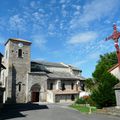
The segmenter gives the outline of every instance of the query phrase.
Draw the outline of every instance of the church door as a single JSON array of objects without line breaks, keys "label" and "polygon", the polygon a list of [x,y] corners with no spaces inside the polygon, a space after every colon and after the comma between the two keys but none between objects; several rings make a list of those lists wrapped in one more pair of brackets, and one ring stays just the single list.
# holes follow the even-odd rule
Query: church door
[{"label": "church door", "polygon": [[34,102],[39,102],[39,92],[32,92],[31,98],[32,96],[31,101]]},{"label": "church door", "polygon": [[39,102],[39,98],[40,90],[40,85],[38,84],[34,84],[31,88],[31,102]]}]

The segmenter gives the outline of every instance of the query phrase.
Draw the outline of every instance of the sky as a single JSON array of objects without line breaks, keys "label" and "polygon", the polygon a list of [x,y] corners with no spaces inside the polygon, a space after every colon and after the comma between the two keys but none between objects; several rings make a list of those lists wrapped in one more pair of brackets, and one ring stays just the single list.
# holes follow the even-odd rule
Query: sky
[{"label": "sky", "polygon": [[31,51],[31,60],[43,60],[53,62],[62,62],[76,66],[82,70],[82,75],[87,78],[91,76],[95,69],[95,67],[99,59],[99,55],[102,55],[110,52],[115,51],[114,44],[113,40],[105,42],[105,38],[113,33],[113,24],[116,23],[118,27],[118,30],[120,30],[120,0],[0,0],[0,52],[4,53],[4,43],[10,38],[18,38],[27,40],[32,42]]}]

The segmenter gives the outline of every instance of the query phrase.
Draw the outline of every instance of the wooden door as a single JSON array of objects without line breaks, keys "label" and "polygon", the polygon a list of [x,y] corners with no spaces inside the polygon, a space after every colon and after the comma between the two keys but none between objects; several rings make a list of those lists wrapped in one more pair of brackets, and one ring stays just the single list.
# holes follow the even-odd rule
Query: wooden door
[{"label": "wooden door", "polygon": [[32,102],[39,102],[39,92],[32,92],[31,99]]}]

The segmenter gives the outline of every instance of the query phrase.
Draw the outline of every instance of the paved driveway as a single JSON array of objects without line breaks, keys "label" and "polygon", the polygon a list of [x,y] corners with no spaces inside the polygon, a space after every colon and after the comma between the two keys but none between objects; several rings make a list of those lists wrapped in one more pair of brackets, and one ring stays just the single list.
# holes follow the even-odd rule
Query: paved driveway
[{"label": "paved driveway", "polygon": [[119,120],[120,118],[119,118],[115,116],[106,115],[98,114],[90,114],[92,115],[85,114],[81,114],[81,113],[77,111],[67,107],[66,105],[60,104],[48,104],[44,105],[34,104],[20,104],[16,105],[11,105],[5,106],[5,108],[1,114],[0,115],[0,120],[7,120],[5,119],[14,120]]}]

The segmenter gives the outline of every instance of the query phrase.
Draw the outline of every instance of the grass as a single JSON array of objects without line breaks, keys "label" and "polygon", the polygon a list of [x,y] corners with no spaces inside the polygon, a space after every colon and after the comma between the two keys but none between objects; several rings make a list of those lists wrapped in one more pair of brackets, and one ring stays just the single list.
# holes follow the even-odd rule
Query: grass
[{"label": "grass", "polygon": [[71,107],[79,111],[84,113],[88,113],[95,112],[96,111],[96,107],[83,105],[78,104],[74,104],[69,107]]}]

